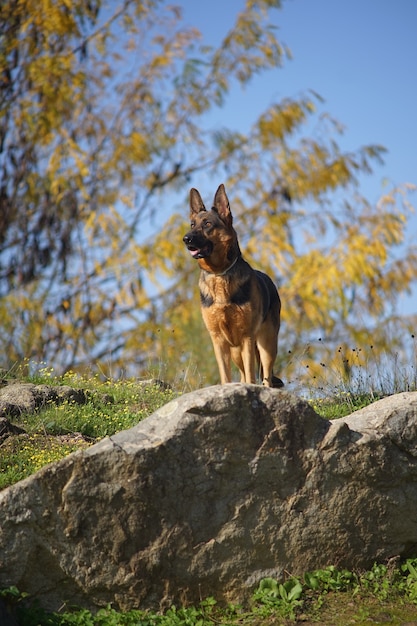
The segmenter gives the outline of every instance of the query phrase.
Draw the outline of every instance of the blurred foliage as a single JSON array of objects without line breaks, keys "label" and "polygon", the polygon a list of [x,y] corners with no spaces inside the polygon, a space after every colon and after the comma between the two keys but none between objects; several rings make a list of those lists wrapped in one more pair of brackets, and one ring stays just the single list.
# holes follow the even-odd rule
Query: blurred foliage
[{"label": "blurred foliage", "polygon": [[[180,9],[160,0],[126,0],[105,5],[98,0],[52,3],[48,0],[5,0],[0,7],[0,365],[7,369],[25,358],[50,364],[58,371],[95,367],[113,377],[123,373],[138,375],[150,368],[171,379],[181,379],[191,386],[217,381],[217,372],[209,341],[201,323],[196,287],[198,271],[182,245],[188,214],[186,195],[191,185],[213,193],[219,182],[225,182],[246,259],[276,277],[284,305],[280,370],[290,377],[295,359],[285,355],[301,353],[312,334],[326,337],[333,348],[372,342],[375,351],[398,350],[398,334],[388,337],[385,332],[388,321],[412,326],[413,321],[395,318],[395,304],[416,278],[417,250],[406,242],[406,226],[411,209],[408,186],[390,190],[374,205],[359,195],[360,178],[382,159],[384,149],[379,145],[365,146],[352,153],[339,149],[340,124],[321,112],[322,102],[314,92],[271,104],[245,134],[229,128],[210,128],[208,114],[223,105],[231,88],[244,87],[256,74],[281,65],[290,53],[278,40],[273,26],[280,1],[247,0],[234,25],[216,47],[206,45],[197,29],[184,27]],[[316,358],[325,343],[303,360]]]}]

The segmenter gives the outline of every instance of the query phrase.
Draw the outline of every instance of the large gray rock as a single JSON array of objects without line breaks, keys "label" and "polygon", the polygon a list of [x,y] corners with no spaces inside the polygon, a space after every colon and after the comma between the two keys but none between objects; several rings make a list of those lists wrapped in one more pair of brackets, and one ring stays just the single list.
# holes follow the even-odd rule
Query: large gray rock
[{"label": "large gray rock", "polygon": [[233,602],[244,600],[264,576],[280,577],[286,570],[294,574],[331,564],[347,567],[369,567],[374,562],[397,556],[417,555],[417,393],[404,393],[381,401],[344,419],[330,423],[317,416],[308,404],[285,392],[251,385],[230,384],[201,390],[172,401],[137,426],[72,455],[0,493],[0,588],[13,584],[39,597],[43,605],[57,610],[65,601],[92,608],[110,603],[123,609],[138,607],[162,608],[171,603],[194,602],[208,595]]}]

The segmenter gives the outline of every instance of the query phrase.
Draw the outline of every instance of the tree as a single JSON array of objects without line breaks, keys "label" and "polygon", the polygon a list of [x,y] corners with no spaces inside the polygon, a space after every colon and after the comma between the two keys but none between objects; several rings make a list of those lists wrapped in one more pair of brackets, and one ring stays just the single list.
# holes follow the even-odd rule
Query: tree
[{"label": "tree", "polygon": [[[269,108],[245,135],[229,129],[206,130],[206,113],[223,104],[232,85],[246,85],[256,73],[281,65],[288,53],[275,37],[270,13],[281,4],[274,0],[249,0],[218,48],[204,46],[196,29],[183,28],[180,10],[159,0],[125,0],[110,12],[99,1],[51,3],[47,0],[5,0],[0,9],[0,74],[1,78],[0,133],[0,346],[5,368],[24,358],[52,364],[58,371],[90,365],[117,376],[123,370],[135,375],[162,362],[169,377],[192,366],[199,352],[195,375],[215,380],[214,360],[201,324],[196,293],[196,269],[183,250],[181,241],[187,219],[187,191],[200,180],[226,181],[248,259],[278,277],[284,302],[283,344],[287,350],[301,347],[313,329],[338,339],[342,328],[346,344],[388,313],[386,303],[411,285],[417,264],[416,251],[407,248],[394,258],[392,254],[403,240],[407,213],[392,192],[376,207],[357,197],[357,175],[368,171],[384,152],[380,146],[367,146],[350,155],[341,152],[336,144],[337,124],[321,128],[319,140],[302,136],[321,104],[314,95],[284,100]],[[170,207],[180,200],[184,208],[177,214]],[[357,323],[358,315],[367,317],[362,326]]]}]

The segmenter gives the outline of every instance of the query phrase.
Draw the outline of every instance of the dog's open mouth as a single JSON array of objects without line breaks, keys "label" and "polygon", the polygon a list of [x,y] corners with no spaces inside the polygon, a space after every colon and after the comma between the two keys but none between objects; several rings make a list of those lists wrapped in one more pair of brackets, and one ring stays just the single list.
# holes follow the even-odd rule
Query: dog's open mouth
[{"label": "dog's open mouth", "polygon": [[213,247],[211,243],[208,244],[201,248],[197,248],[197,247],[191,245],[187,246],[187,248],[192,256],[193,258],[198,259],[207,257],[211,254],[212,250]]}]

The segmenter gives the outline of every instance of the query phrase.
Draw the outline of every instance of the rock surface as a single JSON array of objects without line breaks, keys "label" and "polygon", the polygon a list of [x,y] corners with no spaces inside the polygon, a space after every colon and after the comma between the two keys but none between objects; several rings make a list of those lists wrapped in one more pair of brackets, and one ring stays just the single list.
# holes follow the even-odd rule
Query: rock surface
[{"label": "rock surface", "polygon": [[175,399],[135,427],[77,452],[0,493],[0,588],[13,585],[38,597],[45,607],[57,609],[65,602],[91,608],[108,604],[123,609],[136,607],[158,609],[173,603],[196,602],[206,595],[237,603],[245,600],[263,576],[281,577],[284,571],[298,573],[332,564],[349,568],[371,566],[374,561],[417,554],[417,393],[404,393],[380,401],[348,417],[329,422],[318,417],[308,404],[285,392],[251,385],[232,384],[207,388]]},{"label": "rock surface", "polygon": [[27,412],[32,412],[45,406],[52,403],[58,404],[64,402],[73,402],[79,404],[84,404],[87,400],[89,392],[83,389],[76,389],[67,385],[57,386],[42,384],[37,385],[32,383],[11,382],[0,389],[0,417],[10,416],[15,417]]}]

